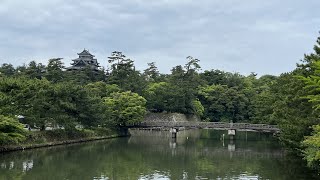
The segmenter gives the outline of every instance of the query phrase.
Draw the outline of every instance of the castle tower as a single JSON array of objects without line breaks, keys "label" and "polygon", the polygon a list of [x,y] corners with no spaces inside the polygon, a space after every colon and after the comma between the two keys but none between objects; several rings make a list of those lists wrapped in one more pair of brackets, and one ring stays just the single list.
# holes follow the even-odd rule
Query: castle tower
[{"label": "castle tower", "polygon": [[65,68],[70,71],[73,70],[80,70],[86,67],[89,67],[96,71],[98,70],[99,64],[97,61],[98,60],[94,58],[95,56],[90,53],[89,52],[89,51],[85,49],[80,53],[78,53],[79,57],[76,59],[72,59],[73,63],[70,64],[73,66]]}]

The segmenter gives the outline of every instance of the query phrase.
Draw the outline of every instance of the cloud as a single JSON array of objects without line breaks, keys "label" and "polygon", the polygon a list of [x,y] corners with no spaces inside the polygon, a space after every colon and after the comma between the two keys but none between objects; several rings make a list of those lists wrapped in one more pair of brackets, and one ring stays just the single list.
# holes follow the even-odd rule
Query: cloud
[{"label": "cloud", "polygon": [[318,34],[320,19],[313,15],[320,3],[316,0],[311,0],[307,3],[296,0],[275,1],[235,0],[220,1],[216,0],[202,0],[198,1],[186,0],[159,0],[155,1],[145,0],[93,0],[89,1],[61,0],[42,1],[38,0],[21,1],[17,0],[0,0],[0,63],[8,62],[17,65],[33,60],[44,62],[53,57],[64,57],[66,64],[70,63],[71,59],[76,57],[76,53],[85,48],[89,49],[95,54],[102,65],[106,66],[106,58],[113,50],[119,50],[136,60],[137,68],[145,68],[147,62],[156,61],[161,71],[168,73],[173,66],[180,64],[185,64],[185,57],[191,55],[200,59],[203,69],[219,68],[223,70],[232,71],[248,74],[253,71],[263,74],[277,74],[293,69],[296,63],[302,58],[304,53],[310,52]]}]

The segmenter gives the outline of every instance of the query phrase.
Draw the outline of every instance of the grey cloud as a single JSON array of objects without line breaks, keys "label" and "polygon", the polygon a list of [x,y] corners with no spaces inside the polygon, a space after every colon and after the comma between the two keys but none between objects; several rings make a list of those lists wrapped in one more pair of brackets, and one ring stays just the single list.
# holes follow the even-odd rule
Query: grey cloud
[{"label": "grey cloud", "polygon": [[277,74],[291,70],[302,57],[304,53],[310,52],[318,34],[320,19],[312,12],[318,12],[317,8],[320,4],[317,0],[311,0],[307,2],[292,0],[277,1],[235,0],[220,1],[216,0],[202,0],[198,1],[188,0],[159,0],[155,1],[145,0],[95,0],[87,1],[65,0],[52,0],[48,1],[34,0],[25,1],[13,0],[1,0],[0,5],[0,63],[7,62],[17,65],[35,59],[44,62],[51,57],[64,57],[66,64],[70,63],[70,59],[75,57],[77,52],[86,47],[96,54],[102,65],[107,66],[106,57],[114,50],[120,50],[136,61],[137,68],[145,68],[147,62],[156,61],[162,72],[168,72],[173,66],[185,63],[185,57],[191,55],[200,59],[203,69],[219,68],[229,71],[237,71],[241,73],[248,74],[253,71],[263,74]]}]

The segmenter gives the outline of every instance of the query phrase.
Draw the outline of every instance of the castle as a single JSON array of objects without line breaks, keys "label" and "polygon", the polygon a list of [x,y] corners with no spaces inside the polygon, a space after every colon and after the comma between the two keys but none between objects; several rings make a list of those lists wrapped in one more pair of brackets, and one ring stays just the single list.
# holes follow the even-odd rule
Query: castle
[{"label": "castle", "polygon": [[78,53],[79,57],[76,59],[72,59],[73,63],[71,63],[72,66],[66,68],[66,70],[70,71],[75,70],[80,70],[84,68],[89,67],[93,70],[96,71],[98,71],[99,66],[100,68],[98,61],[97,63],[97,59],[94,58],[95,56],[91,54],[88,50],[84,49],[81,53]]}]

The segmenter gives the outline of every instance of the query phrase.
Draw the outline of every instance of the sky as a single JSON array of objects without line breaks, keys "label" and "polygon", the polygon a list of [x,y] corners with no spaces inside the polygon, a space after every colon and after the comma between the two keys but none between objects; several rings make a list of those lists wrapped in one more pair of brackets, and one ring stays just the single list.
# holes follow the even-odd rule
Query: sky
[{"label": "sky", "polygon": [[186,56],[192,56],[200,60],[200,64],[203,70],[218,69],[247,75],[254,71],[257,75],[270,74],[276,75],[293,70],[298,62],[303,58],[304,54],[312,52],[320,30],[320,0],[196,0],[78,0],[0,0],[0,63],[10,63],[16,66],[35,60],[46,64],[49,58],[63,58],[64,66],[69,66],[73,59],[77,58],[77,54],[85,48],[95,55],[101,65],[107,67],[107,57],[114,51],[121,51],[129,58],[135,61],[136,69],[141,70],[146,68],[148,62],[155,62],[161,73],[169,73],[173,66],[186,64]]}]

